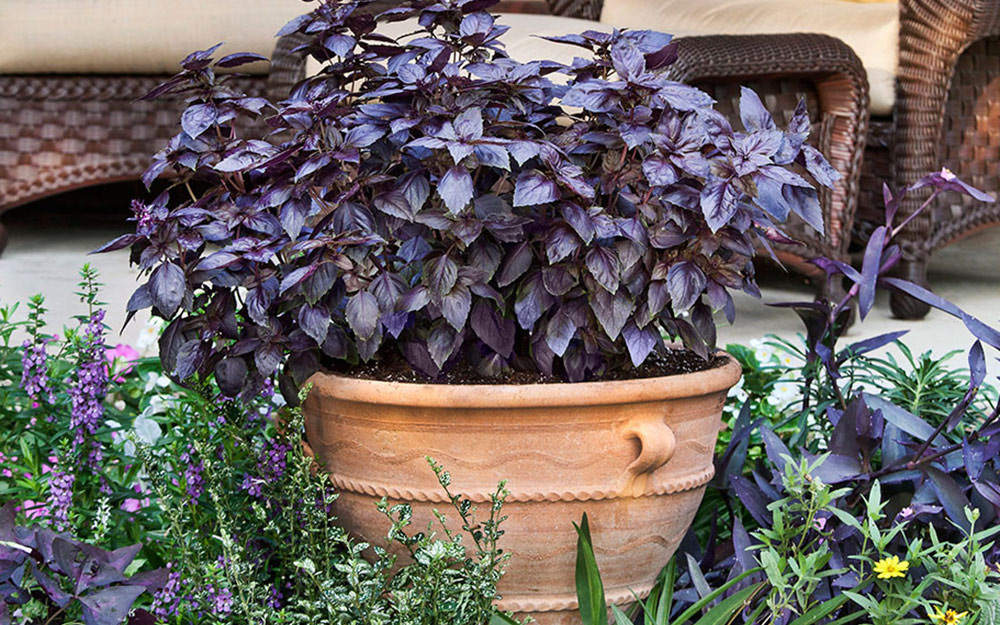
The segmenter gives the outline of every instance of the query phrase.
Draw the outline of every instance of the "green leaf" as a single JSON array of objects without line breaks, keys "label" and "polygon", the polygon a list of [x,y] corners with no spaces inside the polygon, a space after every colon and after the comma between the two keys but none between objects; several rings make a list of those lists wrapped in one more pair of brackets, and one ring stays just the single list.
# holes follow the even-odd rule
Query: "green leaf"
[{"label": "green leaf", "polygon": [[676,557],[672,557],[665,570],[665,575],[657,603],[655,613],[655,624],[659,624],[666,623],[672,609],[673,595],[673,591],[676,580]]},{"label": "green leaf", "polygon": [[632,621],[631,621],[623,611],[615,605],[612,605],[611,608],[612,613],[615,619],[615,625],[633,625]]},{"label": "green leaf", "polygon": [[793,621],[790,625],[811,625],[824,618],[833,612],[848,601],[849,597],[843,594],[834,598],[815,606],[798,618]]},{"label": "green leaf", "polygon": [[607,625],[607,606],[602,582],[593,549],[587,514],[584,512],[580,526],[573,523],[578,535],[576,569],[576,585],[581,617],[583,625]]},{"label": "green leaf", "polygon": [[712,608],[700,619],[694,625],[721,625],[729,622],[735,613],[743,609],[752,596],[763,586],[763,583],[747,587],[728,597]]},{"label": "green leaf", "polygon": [[[681,614],[673,621],[674,625],[683,625],[702,609],[724,593],[729,589],[745,578],[763,570],[759,567],[749,570],[724,584],[714,591],[691,606]],[[754,589],[754,586],[749,587]]]},{"label": "green leaf", "polygon": [[498,612],[493,612],[490,618],[489,625],[518,625],[517,621],[506,615]]},{"label": "green leaf", "polygon": [[830,622],[826,625],[846,625],[850,623],[854,623],[863,616],[865,615],[865,611],[860,610]]}]

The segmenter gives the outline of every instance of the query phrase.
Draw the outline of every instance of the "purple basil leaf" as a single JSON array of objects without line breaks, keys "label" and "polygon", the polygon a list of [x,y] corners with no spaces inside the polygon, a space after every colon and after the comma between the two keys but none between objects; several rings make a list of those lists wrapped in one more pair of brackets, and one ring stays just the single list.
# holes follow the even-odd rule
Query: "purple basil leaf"
[{"label": "purple basil leaf", "polygon": [[791,453],[782,440],[775,434],[771,428],[765,426],[761,428],[761,433],[765,446],[765,451],[768,458],[771,463],[780,470],[783,471],[787,463],[792,457]]},{"label": "purple basil leaf", "polygon": [[201,134],[215,123],[218,115],[216,108],[210,104],[201,103],[189,106],[182,115],[181,120],[181,124],[184,131],[192,138],[198,138]]},{"label": "purple basil leaf", "polygon": [[440,369],[452,355],[459,344],[460,336],[452,326],[447,324],[438,324],[433,328],[428,337],[427,346],[428,351],[436,367]]},{"label": "purple basil leaf", "polygon": [[705,274],[698,267],[689,261],[682,261],[671,266],[667,275],[667,285],[671,298],[673,310],[678,313],[690,309],[699,298],[707,285]]},{"label": "purple basil leaf", "polygon": [[171,262],[166,262],[156,267],[151,274],[148,285],[150,298],[154,306],[166,317],[172,317],[182,302],[186,286],[184,271],[177,265]]},{"label": "purple basil leaf", "polygon": [[619,286],[619,261],[614,251],[609,248],[601,246],[595,246],[587,253],[585,262],[589,272],[600,285],[610,293],[617,293]]},{"label": "purple basil leaf", "polygon": [[390,191],[377,196],[372,200],[375,208],[388,215],[409,221],[414,220],[414,213],[410,203],[405,195],[398,191]]},{"label": "purple basil leaf", "polygon": [[462,285],[457,285],[446,295],[442,299],[440,305],[442,313],[450,325],[460,332],[464,327],[470,313],[471,305],[471,294],[468,288]]},{"label": "purple basil leaf", "polygon": [[513,320],[506,319],[501,316],[494,306],[485,300],[479,299],[473,307],[470,320],[472,330],[479,339],[496,352],[505,358],[510,358],[513,351],[515,335],[515,325]]},{"label": "purple basil leaf", "polygon": [[611,340],[616,340],[627,322],[634,309],[634,303],[621,288],[614,296],[601,289],[590,292],[590,306],[600,325]]},{"label": "purple basil leaf", "polygon": [[785,185],[782,190],[784,198],[794,213],[803,219],[819,233],[825,233],[823,213],[819,202],[818,195],[815,189],[789,185]]},{"label": "purple basil leaf", "polygon": [[325,48],[337,56],[344,58],[348,56],[356,44],[356,40],[352,37],[341,33],[334,33],[325,39],[323,43],[324,48]]},{"label": "purple basil leaf", "polygon": [[464,166],[456,165],[447,171],[438,184],[437,192],[447,207],[449,212],[456,215],[463,211],[472,199],[474,194],[472,177]]},{"label": "purple basil leaf", "polygon": [[246,52],[242,52],[227,55],[215,63],[215,66],[228,68],[242,65],[258,61],[269,61],[268,58],[259,54]]},{"label": "purple basil leaf", "polygon": [[657,332],[652,326],[648,325],[642,329],[638,329],[634,323],[629,323],[623,328],[622,332],[633,366],[639,367],[662,340]]},{"label": "purple basil leaf", "polygon": [[556,184],[539,171],[535,170],[521,172],[516,182],[513,200],[513,206],[517,207],[526,206],[531,206],[553,202],[559,199],[559,192]]},{"label": "purple basil leaf", "polygon": [[224,395],[231,397],[236,397],[242,389],[246,381],[248,371],[245,361],[241,358],[231,357],[233,358],[224,358],[217,363],[214,369],[214,373],[216,381]]},{"label": "purple basil leaf", "polygon": [[740,110],[740,117],[743,124],[747,131],[763,130],[775,130],[776,126],[772,117],[764,106],[756,92],[744,85],[741,89],[741,94],[739,106]]},{"label": "purple basil leaf", "polygon": [[458,278],[458,268],[456,264],[448,255],[444,254],[427,260],[424,264],[424,282],[435,299],[439,300],[452,291]]},{"label": "purple basil leaf", "polygon": [[678,178],[676,170],[668,160],[657,154],[654,154],[643,161],[642,168],[645,175],[650,184],[654,186],[668,186],[676,182]]},{"label": "purple basil leaf", "polygon": [[732,180],[719,179],[708,184],[702,192],[701,201],[701,209],[705,217],[706,222],[714,232],[727,225],[736,213],[739,207],[738,202],[740,195],[733,184]]},{"label": "purple basil leaf", "polygon": [[124,248],[141,239],[139,236],[134,234],[126,234],[118,237],[96,249],[88,253],[91,254],[96,254],[119,250]]},{"label": "purple basil leaf", "polygon": [[354,333],[362,339],[368,339],[373,337],[378,326],[379,311],[376,299],[372,294],[366,291],[360,291],[354,295],[348,298],[345,313],[346,320]]},{"label": "purple basil leaf", "polygon": [[497,278],[497,286],[504,287],[512,283],[525,273],[532,263],[533,259],[533,255],[530,247],[527,242],[523,242],[516,247],[506,257]]},{"label": "purple basil leaf", "polygon": [[544,288],[540,275],[536,273],[522,281],[517,291],[514,308],[519,325],[523,328],[530,331],[539,318],[548,310],[555,300]]}]

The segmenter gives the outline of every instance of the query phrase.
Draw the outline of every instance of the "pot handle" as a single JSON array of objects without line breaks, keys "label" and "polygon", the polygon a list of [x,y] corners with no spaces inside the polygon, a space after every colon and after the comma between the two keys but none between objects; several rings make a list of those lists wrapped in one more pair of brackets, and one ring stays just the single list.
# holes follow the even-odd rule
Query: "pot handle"
[{"label": "pot handle", "polygon": [[653,472],[667,463],[673,455],[676,445],[676,437],[671,428],[661,418],[637,420],[628,424],[623,431],[623,435],[627,438],[635,438],[639,440],[640,446],[639,456],[627,467],[627,471],[634,476]]}]

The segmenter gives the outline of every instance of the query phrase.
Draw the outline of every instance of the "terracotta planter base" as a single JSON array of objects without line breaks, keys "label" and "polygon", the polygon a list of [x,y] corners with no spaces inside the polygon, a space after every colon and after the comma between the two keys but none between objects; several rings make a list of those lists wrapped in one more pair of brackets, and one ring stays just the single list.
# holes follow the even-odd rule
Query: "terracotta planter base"
[{"label": "terracotta planter base", "polygon": [[573,384],[503,385],[429,385],[373,381],[319,374],[312,379],[314,388],[305,405],[308,443],[331,471],[331,479],[340,494],[334,511],[345,529],[381,544],[389,523],[374,505],[382,497],[413,506],[413,532],[425,530],[438,508],[457,531],[461,525],[424,458],[429,454],[453,476],[452,491],[485,505],[500,479],[507,479],[509,492],[500,547],[512,557],[499,589],[502,609],[533,616],[541,625],[579,624],[575,587],[576,533],[572,524],[588,513],[595,551],[609,603],[624,605],[646,595],[687,530],[713,472],[712,458],[726,392],[740,377],[739,364],[731,358],[723,366],[698,373],[651,379]]}]

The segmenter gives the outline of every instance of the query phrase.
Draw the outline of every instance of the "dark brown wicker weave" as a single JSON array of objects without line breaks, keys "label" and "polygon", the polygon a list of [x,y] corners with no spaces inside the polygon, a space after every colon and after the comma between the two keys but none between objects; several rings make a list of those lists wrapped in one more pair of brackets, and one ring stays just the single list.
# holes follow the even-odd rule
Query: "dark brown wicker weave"
[{"label": "dark brown wicker weave", "polygon": [[[151,157],[177,132],[182,102],[169,99],[135,103],[136,99],[165,80],[166,76],[108,75],[0,75],[0,214],[9,209],[46,196],[77,188],[115,181],[137,179],[150,163]],[[304,70],[302,64],[288,55],[291,39],[278,42],[270,75],[238,78],[240,87],[253,94],[286,95],[291,85],[301,78]],[[6,232],[0,223],[0,253],[6,244]]]},{"label": "dark brown wicker weave", "polygon": [[[865,166],[874,173],[866,182],[874,182],[879,178],[894,180],[899,188],[944,165],[964,180],[992,194],[1000,194],[1000,0],[900,0],[900,59],[896,106],[893,120],[882,121],[891,135],[889,170],[885,161]],[[1000,222],[1000,204],[982,204],[948,194],[939,198],[932,210],[915,219],[901,236],[904,260],[899,273],[910,280],[926,284],[926,268],[930,253],[971,233]],[[863,226],[879,220],[881,204],[879,187],[866,185],[859,223]],[[928,306],[895,293],[890,304],[895,315],[905,318],[920,318],[928,312]],[[909,196],[900,209],[901,218],[913,213],[928,197],[929,190]]]}]

